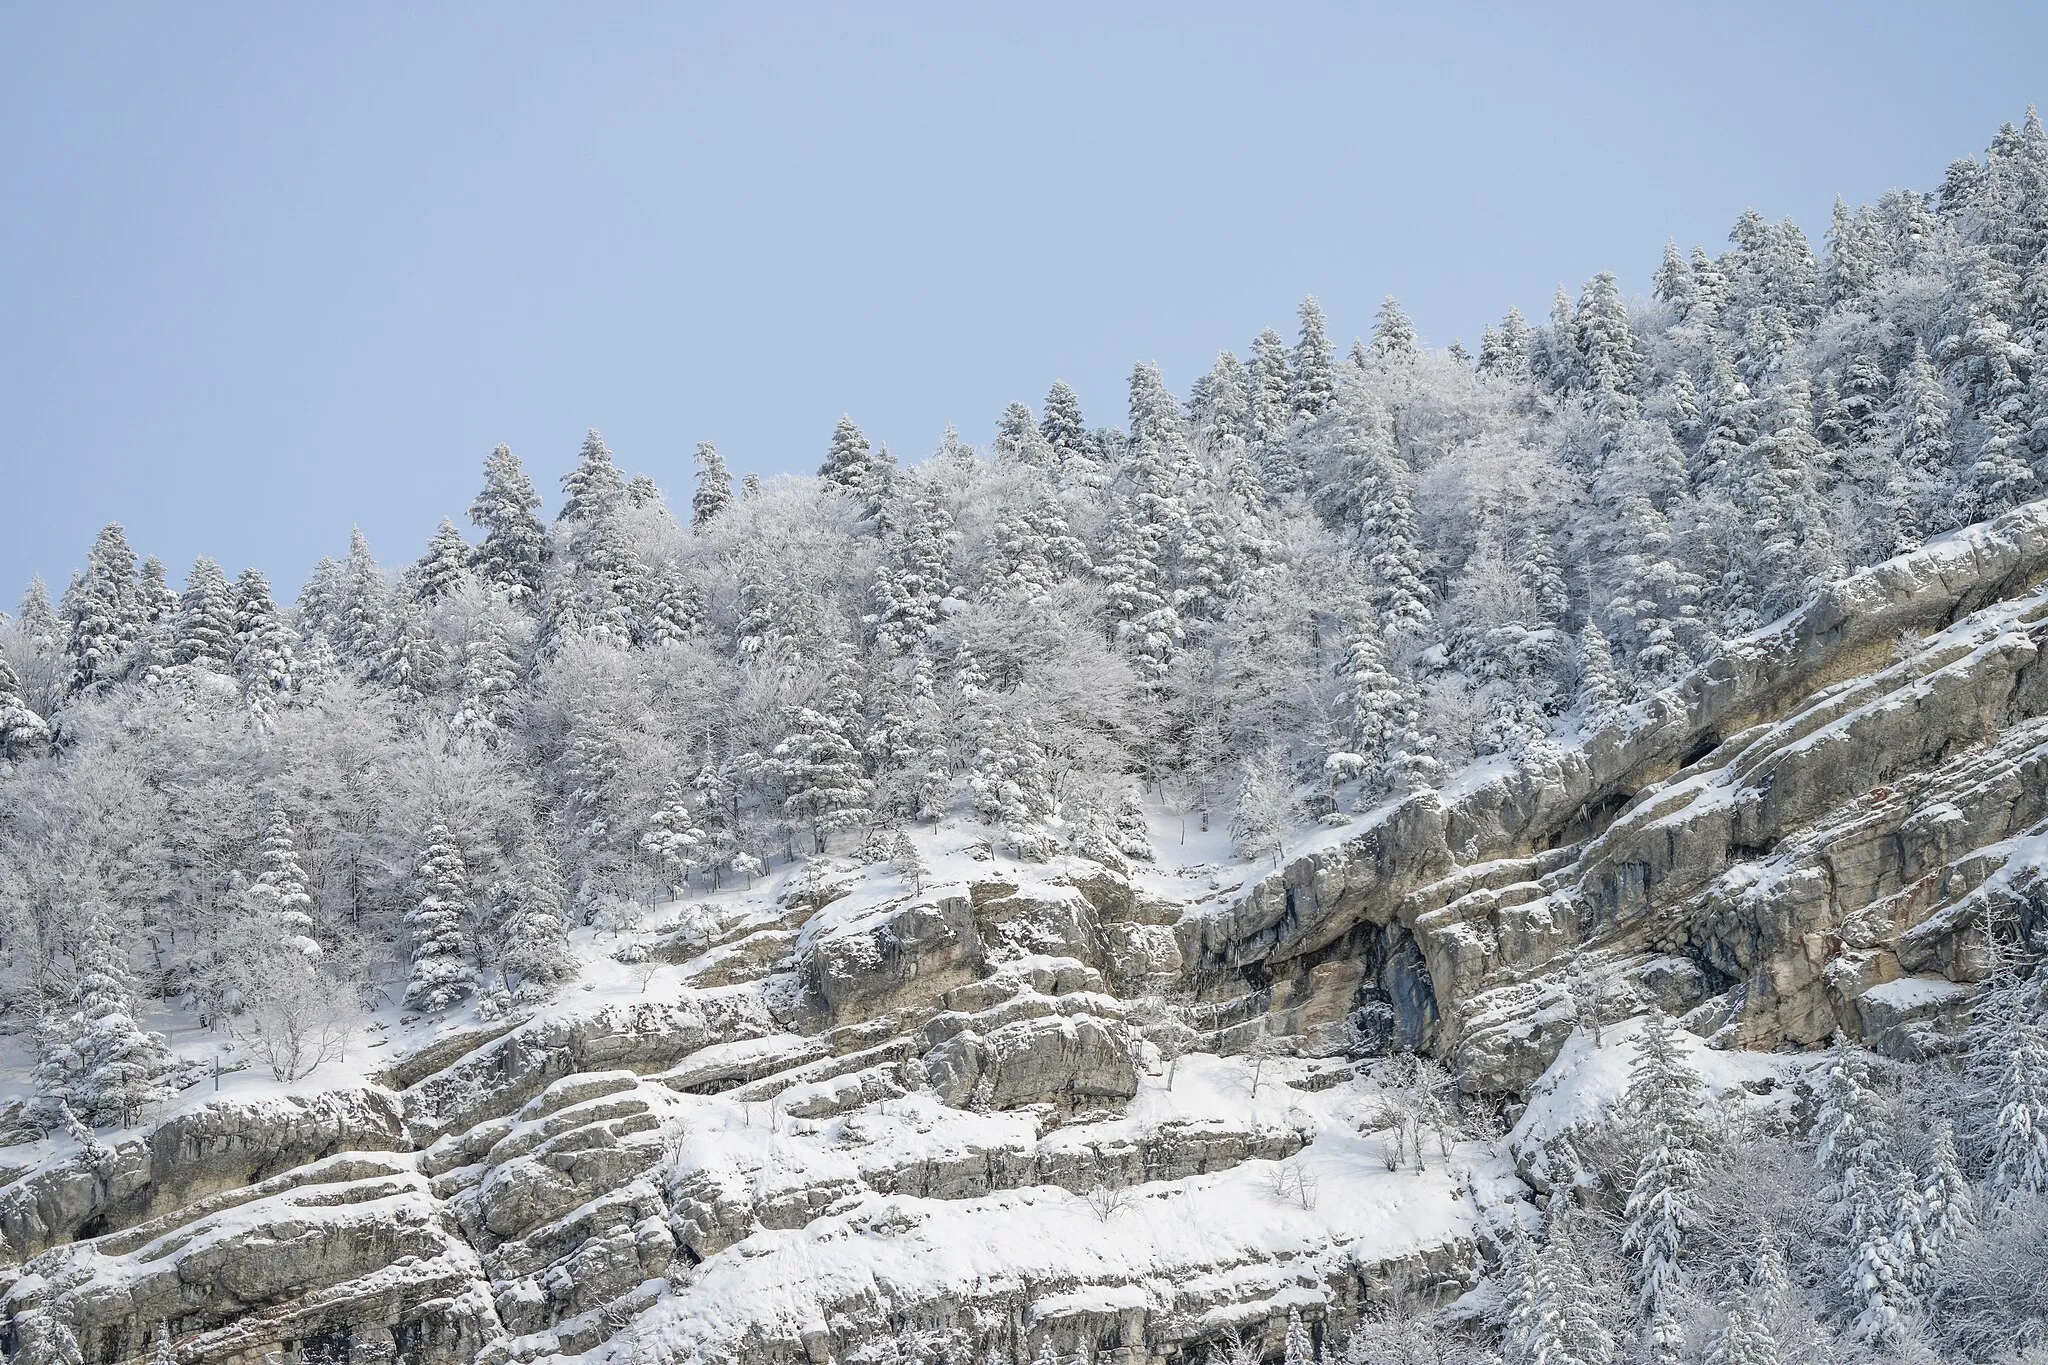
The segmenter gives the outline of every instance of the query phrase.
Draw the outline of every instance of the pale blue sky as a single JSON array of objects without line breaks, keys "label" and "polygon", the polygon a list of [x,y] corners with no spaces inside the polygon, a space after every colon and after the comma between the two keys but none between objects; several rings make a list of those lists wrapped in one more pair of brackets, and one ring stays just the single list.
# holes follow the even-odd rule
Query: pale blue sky
[{"label": "pale blue sky", "polygon": [[387,562],[415,557],[440,516],[466,508],[488,449],[509,442],[551,497],[587,426],[600,426],[623,464],[686,496],[693,443],[714,438],[739,470],[811,470],[842,410],[907,459],[928,453],[948,421],[984,441],[1004,403],[1070,380],[1091,422],[1119,421],[1131,362],[1157,360],[1178,392],[1224,346],[1242,351],[1262,324],[1292,336],[1297,299],[1318,293],[1344,346],[1394,292],[1432,345],[1475,336],[1512,303],[1540,318],[1554,289],[1609,267],[1641,291],[1667,237],[1718,246],[1743,207],[1798,218],[1818,241],[1831,199],[1937,184],[1943,167],[2047,94],[2048,6],[1082,5],[338,6],[0,6],[0,599],[10,608],[32,571],[60,590],[99,524],[116,519],[179,575],[195,553],[265,569],[286,593],[359,522]]}]

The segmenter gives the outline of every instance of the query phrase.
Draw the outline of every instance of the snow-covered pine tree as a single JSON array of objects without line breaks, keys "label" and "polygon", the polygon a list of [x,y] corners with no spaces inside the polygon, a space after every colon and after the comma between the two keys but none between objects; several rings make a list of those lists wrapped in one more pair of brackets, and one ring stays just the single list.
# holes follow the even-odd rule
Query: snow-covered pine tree
[{"label": "snow-covered pine tree", "polygon": [[1705,409],[1691,375],[1688,371],[1681,369],[1673,377],[1666,401],[1667,422],[1674,438],[1686,449],[1694,448],[1705,433]]},{"label": "snow-covered pine tree", "polygon": [[703,623],[705,612],[704,600],[696,586],[676,570],[649,567],[645,591],[652,593],[633,628],[636,643],[652,646],[674,644],[691,638]]},{"label": "snow-covered pine tree", "polygon": [[657,808],[648,818],[646,830],[639,843],[654,858],[672,890],[687,884],[689,872],[698,861],[705,841],[705,832],[695,821],[684,785],[672,780],[665,788]]},{"label": "snow-covered pine tree", "polygon": [[1833,1056],[1822,1081],[1813,1133],[1816,1165],[1828,1181],[1824,1193],[1831,1209],[1831,1221],[1844,1228],[1852,1239],[1860,1239],[1867,1233],[1888,1234],[1887,1220],[1882,1216],[1882,1181],[1896,1162],[1871,1088],[1868,1056],[1859,1048],[1838,1036]]},{"label": "snow-covered pine tree", "polygon": [[2048,457],[2048,255],[2035,267],[2042,301],[2039,310],[2041,321],[2037,324],[2034,348],[2038,357],[2032,369],[2022,415],[2029,448],[2038,461]]},{"label": "snow-covered pine tree", "polygon": [[1173,397],[1158,366],[1141,362],[1134,366],[1128,380],[1129,440],[1134,452],[1148,445],[1155,450],[1168,473],[1177,468],[1187,446],[1185,426],[1179,403]]},{"label": "snow-covered pine tree", "polygon": [[473,736],[494,747],[502,733],[512,724],[517,700],[518,674],[502,624],[494,617],[487,617],[478,635],[466,643],[457,704],[448,726],[453,734]]},{"label": "snow-covered pine tree", "polygon": [[1210,493],[1200,492],[1182,500],[1182,512],[1176,522],[1169,555],[1171,591],[1169,600],[1182,623],[1191,624],[1219,618],[1241,580],[1243,571],[1237,535],[1238,523]]},{"label": "snow-covered pine tree", "polygon": [[1625,685],[1616,670],[1606,637],[1595,622],[1588,620],[1580,629],[1577,639],[1579,685],[1576,702],[1589,724],[1595,724],[1612,714],[1626,699]]},{"label": "snow-covered pine tree", "polygon": [[1518,309],[1510,308],[1501,324],[1483,333],[1477,364],[1478,372],[1504,380],[1518,380],[1527,377],[1532,332]]},{"label": "snow-covered pine tree", "polygon": [[1410,494],[1411,474],[1395,442],[1390,415],[1377,402],[1369,400],[1359,411],[1351,434],[1354,444],[1346,457],[1357,493],[1357,536],[1373,581],[1373,606],[1384,634],[1396,639],[1421,634],[1433,620],[1424,573],[1425,560]]},{"label": "snow-covered pine tree", "polygon": [[1334,358],[1322,309],[1314,295],[1304,298],[1299,308],[1300,336],[1294,352],[1290,378],[1290,403],[1294,414],[1304,417],[1315,417],[1327,407],[1335,396]]},{"label": "snow-covered pine tree", "polygon": [[1229,828],[1233,850],[1241,857],[1256,860],[1271,855],[1277,860],[1283,849],[1292,787],[1272,746],[1248,757],[1241,765],[1232,804]]},{"label": "snow-covered pine tree", "polygon": [[1039,432],[1051,454],[1054,469],[1064,474],[1093,466],[1093,444],[1083,418],[1076,392],[1063,381],[1055,381],[1048,394],[1040,421]]},{"label": "snow-covered pine tree", "polygon": [[49,728],[40,715],[27,704],[18,677],[4,655],[0,655],[0,760],[18,759],[40,750],[49,738]]},{"label": "snow-covered pine tree", "polygon": [[886,654],[928,649],[936,637],[941,618],[941,604],[953,595],[951,561],[958,538],[936,482],[920,477],[899,490],[907,502],[889,539],[886,562],[877,569],[873,592],[877,610],[870,618],[878,643]]},{"label": "snow-covered pine tree", "polygon": [[1687,321],[1696,298],[1694,278],[1689,264],[1674,241],[1667,240],[1659,267],[1652,276],[1653,297],[1669,305],[1679,322]]},{"label": "snow-covered pine tree", "polygon": [[1880,1349],[1896,1345],[1903,1337],[1915,1300],[1912,1288],[1912,1228],[1918,1219],[1917,1194],[1910,1172],[1899,1169],[1892,1187],[1888,1219],[1874,1220],[1852,1239],[1850,1259],[1841,1281],[1852,1311],[1851,1332],[1858,1339]]},{"label": "snow-covered pine tree", "polygon": [[236,653],[234,596],[224,572],[214,560],[203,555],[196,559],[188,572],[180,602],[173,655],[177,663],[201,666],[217,672],[232,672]]},{"label": "snow-covered pine tree", "polygon": [[297,854],[295,835],[286,811],[275,807],[268,814],[257,859],[257,873],[245,896],[270,941],[305,958],[318,958],[323,951],[313,937],[313,904]]},{"label": "snow-covered pine tree", "polygon": [[25,705],[40,716],[49,718],[60,705],[70,676],[64,645],[67,633],[54,612],[41,579],[33,577],[18,606],[16,617],[0,634],[0,653],[8,657]]},{"label": "snow-covered pine tree", "polygon": [[859,827],[868,821],[873,784],[864,773],[853,737],[861,709],[856,689],[854,661],[849,651],[840,652],[814,706],[796,706],[787,717],[785,738],[772,752],[785,787],[784,810],[793,824],[809,833],[814,853],[824,854],[831,834]]},{"label": "snow-covered pine tree", "polygon": [[234,668],[252,708],[260,715],[268,715],[280,699],[291,694],[296,684],[296,664],[293,632],[276,607],[267,581],[260,572],[252,567],[241,572],[234,585]]},{"label": "snow-covered pine tree", "polygon": [[168,586],[166,568],[158,557],[150,555],[143,560],[138,577],[138,606],[142,627],[136,654],[138,668],[146,681],[159,681],[165,668],[175,662],[175,640],[180,597]]},{"label": "snow-covered pine tree", "polygon": [[1845,424],[1836,378],[1832,370],[1824,370],[1818,378],[1815,387],[1815,411],[1820,415],[1815,425],[1815,435],[1823,446],[1832,451],[1840,450],[1846,445]]},{"label": "snow-covered pine tree", "polygon": [[1056,463],[1055,454],[1040,430],[1037,420],[1028,405],[1021,402],[1014,402],[1007,405],[999,420],[993,447],[997,457],[1049,472]]},{"label": "snow-covered pine tree", "polygon": [[39,1094],[63,1104],[90,1125],[133,1124],[146,1106],[166,1095],[171,1059],[160,1035],[144,1031],[136,1022],[134,989],[124,956],[102,919],[94,915],[85,926],[76,949],[77,974],[63,1000],[46,1014],[38,1030],[40,1058],[34,1077]]},{"label": "snow-covered pine tree", "polygon": [[1734,484],[1735,503],[1746,515],[1736,570],[1723,590],[1767,620],[1795,606],[1838,566],[1820,487],[1827,458],[1811,427],[1811,390],[1803,377],[1793,375],[1774,387],[1766,400],[1764,428],[1743,454],[1744,477]]},{"label": "snow-covered pine tree", "polygon": [[1417,359],[1420,352],[1419,340],[1413,326],[1394,297],[1387,294],[1376,314],[1370,349],[1373,360],[1382,365],[1406,365]]},{"label": "snow-covered pine tree", "polygon": [[1584,286],[1575,312],[1573,341],[1579,353],[1579,364],[1589,396],[1597,410],[1622,417],[1633,412],[1640,382],[1641,359],[1614,275],[1602,271]]},{"label": "snow-covered pine tree", "polygon": [[1293,413],[1291,397],[1292,383],[1287,347],[1277,331],[1267,327],[1254,340],[1249,371],[1250,386],[1249,399],[1251,434],[1256,443],[1270,444],[1278,442],[1291,424]]},{"label": "snow-covered pine tree", "polygon": [[1963,1171],[1950,1122],[1938,1121],[1929,1150],[1928,1171],[1919,1188],[1918,1256],[1910,1268],[1916,1289],[1924,1286],[1940,1266],[1949,1248],[1975,1224],[1975,1207],[1972,1187]]},{"label": "snow-covered pine tree", "polygon": [[336,650],[363,672],[374,673],[392,644],[393,601],[388,583],[373,558],[361,529],[352,527],[348,555],[338,569],[333,587],[330,620],[314,614],[306,623],[310,629],[324,629]]},{"label": "snow-covered pine tree", "polygon": [[1725,1322],[1710,1344],[1704,1365],[1781,1365],[1782,1356],[1763,1314],[1758,1311],[1753,1299],[1753,1290],[1748,1286],[1739,1284],[1731,1288],[1719,1301]]},{"label": "snow-covered pine tree", "polygon": [[1971,521],[1993,518],[2038,495],[2038,482],[2029,461],[2025,431],[2010,412],[1996,410],[1986,413],[1982,421],[1982,434],[1975,457],[1966,474],[1967,510],[1962,515]]},{"label": "snow-covered pine tree", "polygon": [[1340,672],[1350,689],[1352,752],[1362,758],[1366,800],[1370,801],[1388,793],[1400,794],[1436,784],[1444,774],[1432,751],[1434,746],[1422,729],[1419,703],[1411,684],[1389,671],[1379,633],[1367,612],[1356,610]]},{"label": "snow-covered pine tree", "polygon": [[1625,1208],[1624,1250],[1635,1254],[1638,1295],[1647,1315],[1669,1311],[1685,1275],[1680,1262],[1687,1235],[1697,1227],[1700,1217],[1698,1206],[1706,1182],[1705,1159],[1709,1138],[1699,1111],[1703,1096],[1703,1083],[1687,1058],[1676,1027],[1659,1011],[1653,1008],[1641,1032],[1622,1103],[1641,1148]]},{"label": "snow-covered pine tree", "polygon": [[550,854],[535,851],[492,883],[486,894],[484,918],[496,943],[496,960],[505,975],[518,978],[517,987],[521,995],[532,994],[568,977],[574,969],[562,906],[561,871]]},{"label": "snow-covered pine tree", "polygon": [[1495,714],[1483,740],[1484,752],[1506,752],[1520,759],[1548,734],[1547,716],[1560,709],[1554,681],[1563,659],[1565,641],[1557,622],[1565,607],[1564,585],[1542,516],[1529,510],[1492,507],[1481,510],[1471,552],[1446,594],[1454,606],[1443,626],[1452,659],[1466,675],[1479,683]]},{"label": "snow-covered pine tree", "polygon": [[1004,513],[995,525],[983,594],[987,599],[1037,607],[1049,607],[1056,584],[1091,571],[1085,545],[1071,533],[1065,511],[1048,490],[1041,490],[1027,506]]},{"label": "snow-covered pine tree", "polygon": [[651,476],[641,472],[632,476],[627,482],[625,490],[625,504],[636,509],[654,509],[665,510],[665,496]]},{"label": "snow-covered pine tree", "polygon": [[412,937],[411,970],[405,998],[409,1005],[431,1012],[446,1010],[472,991],[475,979],[470,942],[470,921],[475,912],[468,868],[460,847],[448,825],[437,821],[429,828],[415,880],[415,902],[407,920]]},{"label": "snow-covered pine tree", "polygon": [[1103,581],[1111,638],[1128,648],[1141,678],[1156,684],[1163,676],[1183,636],[1178,615],[1168,600],[1162,561],[1173,518],[1178,514],[1157,444],[1148,440],[1138,447],[1128,469],[1133,493],[1113,510],[1101,552],[1096,556],[1095,573]]},{"label": "snow-covered pine tree", "polygon": [[1291,1307],[1283,1343],[1283,1365],[1316,1365],[1318,1359],[1311,1336],[1303,1321],[1298,1307]]},{"label": "snow-covered pine tree", "polygon": [[692,528],[703,529],[732,502],[733,490],[732,476],[723,457],[709,440],[698,443],[695,453],[696,473],[696,488],[692,497]]},{"label": "snow-covered pine tree", "polygon": [[497,446],[485,462],[485,484],[469,508],[469,519],[486,534],[474,554],[475,569],[487,585],[513,602],[530,603],[537,600],[544,583],[549,542],[546,527],[537,515],[540,499],[517,457],[504,445]]},{"label": "snow-covered pine tree", "polygon": [[1729,299],[1731,286],[1719,263],[1708,256],[1701,246],[1693,246],[1689,259],[1693,282],[1693,301],[1688,320],[1706,325],[1717,325]]},{"label": "snow-covered pine tree", "polygon": [[1874,300],[1880,261],[1874,226],[1865,215],[1853,211],[1838,196],[1831,211],[1831,222],[1826,241],[1827,253],[1821,276],[1822,291],[1828,306],[1838,309],[1861,309]]},{"label": "snow-covered pine tree", "polygon": [[38,650],[54,655],[61,648],[64,634],[62,625],[51,605],[46,586],[40,576],[33,576],[17,607],[14,622],[27,640]]},{"label": "snow-covered pine tree", "polygon": [[1759,404],[1726,355],[1717,348],[1713,357],[1713,381],[1709,392],[1705,438],[1689,463],[1689,482],[1695,490],[1727,491],[1742,478],[1744,454],[1757,439],[1760,421]]},{"label": "snow-covered pine tree", "polygon": [[412,600],[418,605],[431,606],[456,593],[469,576],[472,551],[451,520],[443,517],[423,556],[416,564],[411,575]]},{"label": "snow-covered pine tree", "polygon": [[980,742],[967,777],[967,787],[977,818],[992,826],[1014,833],[1028,829],[1055,811],[1049,765],[1037,733],[1028,716],[1017,715],[998,705],[995,698],[984,695],[969,707]]},{"label": "snow-covered pine tree", "polygon": [[587,432],[576,465],[561,479],[564,499],[556,521],[591,526],[609,520],[625,499],[625,480],[599,433],[594,427]]},{"label": "snow-covered pine tree", "polygon": [[1594,1310],[1585,1273],[1568,1236],[1554,1226],[1549,1241],[1539,1249],[1518,1231],[1509,1246],[1504,1274],[1507,1282],[1507,1320],[1502,1342],[1505,1365],[1607,1365],[1613,1350],[1613,1338]]},{"label": "snow-covered pine tree", "polygon": [[720,888],[722,871],[735,858],[741,815],[739,786],[734,780],[734,767],[718,762],[707,741],[705,758],[692,782],[692,802],[705,836],[700,852],[701,867],[709,876],[713,890]]},{"label": "snow-covered pine tree", "polygon": [[142,634],[143,617],[136,575],[136,560],[120,524],[110,524],[101,530],[88,554],[86,568],[65,595],[61,610],[68,628],[69,693],[73,695],[104,692],[124,675],[131,652]]},{"label": "snow-covered pine tree", "polygon": [[2024,976],[2010,963],[1982,988],[1974,1006],[1967,1051],[1975,1112],[1986,1116],[1975,1135],[1973,1150],[1981,1150],[1987,1190],[1994,1200],[2005,1202],[2048,1193],[2048,1017],[2044,1017],[2040,971]]},{"label": "snow-covered pine tree", "polygon": [[921,894],[923,883],[929,872],[914,843],[907,834],[899,832],[890,843],[889,865],[911,889],[913,895]]},{"label": "snow-covered pine tree", "polygon": [[819,479],[828,487],[846,494],[871,518],[881,506],[888,489],[888,469],[893,468],[893,461],[884,450],[876,450],[849,417],[843,415],[838,421],[824,461],[818,472]]},{"label": "snow-covered pine tree", "polygon": [[297,672],[297,688],[303,694],[313,696],[334,685],[342,676],[341,662],[325,631],[315,630],[305,641],[303,653],[299,660]]},{"label": "snow-covered pine tree", "polygon": [[403,710],[410,710],[418,706],[433,686],[438,662],[433,638],[423,613],[409,605],[400,608],[389,629],[389,641],[371,672],[377,683],[386,689]]},{"label": "snow-covered pine tree", "polygon": [[1192,406],[1196,438],[1212,453],[1221,451],[1225,441],[1234,439],[1247,447],[1253,438],[1250,381],[1245,368],[1233,353],[1227,350],[1220,353],[1201,383],[1197,400]]},{"label": "snow-covered pine tree", "polygon": [[2017,275],[1994,260],[1985,248],[1965,248],[1961,264],[1950,286],[1937,324],[1943,333],[1930,351],[1969,414],[1984,415],[2017,398],[2024,389],[2023,375],[2034,359],[2026,347],[2013,339],[2009,318],[2016,313]]},{"label": "snow-covered pine tree", "polygon": [[1867,446],[1878,438],[1890,395],[1890,387],[1882,367],[1868,354],[1860,352],[1848,360],[1838,390],[1842,444],[1851,447]]},{"label": "snow-covered pine tree", "polygon": [[1792,328],[1807,328],[1817,321],[1824,301],[1820,267],[1806,235],[1789,217],[1769,227],[1758,261],[1758,272],[1763,301]]},{"label": "snow-covered pine tree", "polygon": [[1580,354],[1576,341],[1575,312],[1570,298],[1561,283],[1554,293],[1548,326],[1534,340],[1530,361],[1531,374],[1552,392],[1562,394],[1578,393],[1585,386]]},{"label": "snow-covered pine tree", "polygon": [[1893,529],[1892,552],[1914,549],[1924,537],[1954,525],[1953,496],[1956,486],[1955,451],[1951,428],[1953,402],[1923,347],[1916,344],[1913,357],[1892,388],[1889,423],[1897,470],[1887,491]]}]

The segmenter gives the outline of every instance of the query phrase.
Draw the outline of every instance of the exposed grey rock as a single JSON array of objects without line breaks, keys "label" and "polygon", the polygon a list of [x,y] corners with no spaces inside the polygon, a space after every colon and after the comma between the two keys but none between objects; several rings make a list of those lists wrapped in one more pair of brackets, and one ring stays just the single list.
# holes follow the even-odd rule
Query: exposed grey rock
[{"label": "exposed grey rock", "polygon": [[179,1114],[145,1134],[115,1143],[107,1160],[93,1167],[74,1162],[31,1172],[0,1191],[0,1263],[15,1263],[59,1243],[115,1231],[224,1191],[235,1190],[340,1151],[393,1151],[409,1147],[396,1095],[377,1086],[258,1101],[216,1101]]},{"label": "exposed grey rock", "polygon": [[666,1070],[707,1046],[777,1031],[757,992],[738,987],[696,992],[678,1001],[653,1001],[562,1018],[554,1017],[528,1022],[417,1082],[405,1095],[405,1123],[422,1146],[444,1133],[512,1112],[558,1080],[584,1072],[626,1069],[642,1074]]},{"label": "exposed grey rock", "polygon": [[984,1033],[964,1031],[934,1046],[923,1061],[932,1087],[947,1103],[1001,1110],[1047,1102],[1064,1111],[1127,1099],[1137,1091],[1137,1073],[1128,1029],[1120,1023],[1083,1015],[1017,1020]]}]

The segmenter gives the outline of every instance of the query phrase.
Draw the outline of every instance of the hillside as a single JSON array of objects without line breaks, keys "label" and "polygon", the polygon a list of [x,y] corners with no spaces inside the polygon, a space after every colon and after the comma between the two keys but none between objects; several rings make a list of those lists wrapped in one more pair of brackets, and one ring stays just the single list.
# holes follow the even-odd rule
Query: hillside
[{"label": "hillside", "polygon": [[1344,360],[1311,299],[1293,347],[1269,331],[1176,397],[1154,367],[1133,370],[1127,427],[1089,429],[1064,384],[981,452],[949,433],[929,461],[903,467],[842,420],[818,477],[742,481],[705,445],[687,509],[588,439],[550,524],[517,457],[492,453],[467,539],[450,520],[409,568],[384,570],[360,535],[290,605],[202,558],[177,591],[110,526],[57,604],[37,584],[0,634],[0,1047],[0,1311],[22,1362],[1011,1361],[2039,1360],[2048,1348],[2048,1021],[2037,981],[2048,829],[2048,694],[2036,665],[2048,614],[2048,138],[2032,115],[1941,187],[1839,212],[1818,258],[1797,228],[1744,215],[1720,256],[1669,250],[1647,302],[1600,275],[1540,328],[1511,313],[1471,354],[1424,348],[1394,302]]}]

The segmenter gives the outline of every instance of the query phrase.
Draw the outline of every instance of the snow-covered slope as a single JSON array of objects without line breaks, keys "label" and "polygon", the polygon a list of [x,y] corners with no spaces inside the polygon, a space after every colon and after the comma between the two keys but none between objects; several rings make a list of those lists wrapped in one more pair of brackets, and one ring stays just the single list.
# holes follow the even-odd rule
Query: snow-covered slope
[{"label": "snow-covered slope", "polygon": [[[1945,1047],[1944,1020],[1982,974],[1991,920],[2034,894],[2048,817],[2037,649],[2048,620],[2048,505],[2035,504],[1857,576],[1592,734],[1312,834],[1276,870],[1159,829],[1153,866],[1006,859],[966,823],[920,830],[921,886],[882,866],[816,863],[754,887],[652,908],[639,927],[578,931],[579,976],[552,1002],[504,1017],[380,1015],[361,1044],[292,1087],[206,1078],[143,1128],[89,1148],[61,1135],[0,1152],[7,1316],[20,1360],[117,1360],[145,1354],[163,1326],[179,1361],[676,1359],[778,1361],[1031,1358],[1042,1351],[1162,1362],[1241,1330],[1276,1345],[1291,1309],[1326,1337],[1391,1301],[1447,1303],[1477,1288],[1510,1229],[1535,1222],[1557,1140],[1618,1093],[1629,1024],[1595,1045],[1582,1003],[1629,997],[1684,1015],[1716,1102],[1779,1104],[1804,1062],[1777,1049],[1846,1031],[1901,1056]],[[1403,1055],[1413,1047],[1448,1064],[1441,1075]]]}]

